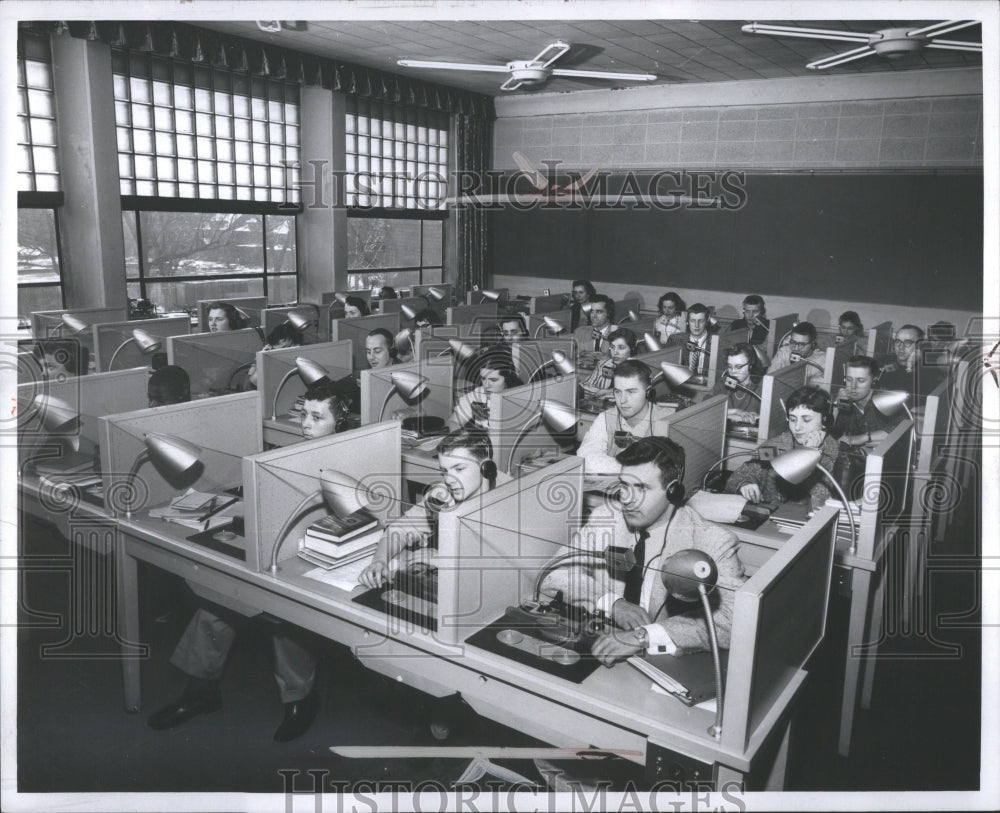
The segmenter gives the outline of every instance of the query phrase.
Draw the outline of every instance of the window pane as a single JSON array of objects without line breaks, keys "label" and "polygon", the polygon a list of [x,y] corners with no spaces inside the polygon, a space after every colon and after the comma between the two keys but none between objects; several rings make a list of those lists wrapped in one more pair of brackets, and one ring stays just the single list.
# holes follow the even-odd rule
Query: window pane
[{"label": "window pane", "polygon": [[263,276],[255,278],[218,280],[210,279],[178,282],[158,281],[147,282],[146,289],[148,298],[152,300],[158,309],[164,311],[185,311],[194,306],[199,300],[256,296],[263,296]]},{"label": "window pane", "polygon": [[408,267],[420,267],[420,235],[421,221],[383,218],[348,218],[348,269],[352,270]]},{"label": "window pane", "polygon": [[[394,287],[398,291],[410,287],[415,284],[421,284],[420,271],[377,271],[364,273],[348,273],[348,290],[369,290],[387,285]],[[431,281],[440,282],[440,279]]]},{"label": "window pane", "polygon": [[140,221],[145,262],[146,277],[183,276],[211,276],[215,274],[263,274],[262,224],[260,215],[211,214],[166,212],[140,212]]},{"label": "window pane", "polygon": [[58,259],[58,248],[56,235],[54,210],[50,209],[18,209],[18,283],[60,282]]},{"label": "window pane", "polygon": [[136,213],[132,211],[122,211],[122,218],[126,274],[126,278],[130,279],[139,277],[139,263],[136,233]]},{"label": "window pane", "polygon": [[58,310],[63,308],[62,294],[60,285],[38,287],[19,287],[18,292],[18,316],[23,319],[28,319],[33,311]]},{"label": "window pane", "polygon": [[443,221],[436,220],[423,221],[423,266],[443,266]]},{"label": "window pane", "polygon": [[281,276],[279,277],[268,275],[268,299],[269,303],[289,303],[296,302],[298,298],[297,291],[296,276]]},{"label": "window pane", "polygon": [[272,273],[295,273],[297,269],[296,262],[296,245],[295,216],[290,216],[267,215],[266,220],[267,262],[268,271]]}]

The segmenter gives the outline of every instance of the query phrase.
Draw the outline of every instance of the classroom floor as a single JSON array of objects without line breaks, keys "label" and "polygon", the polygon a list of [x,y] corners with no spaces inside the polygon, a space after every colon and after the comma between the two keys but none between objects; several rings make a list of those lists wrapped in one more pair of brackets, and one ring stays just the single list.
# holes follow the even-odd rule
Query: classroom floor
[{"label": "classroom floor", "polygon": [[[436,744],[428,732],[429,709],[420,692],[384,679],[360,666],[343,647],[319,640],[321,712],[311,729],[295,743],[277,744],[270,739],[281,718],[281,705],[271,673],[270,625],[262,620],[248,624],[234,646],[223,682],[223,709],[170,731],[157,732],[146,727],[147,714],[175,698],[184,680],[167,660],[195,604],[183,581],[146,566],[140,570],[142,636],[151,653],[142,666],[143,714],[124,713],[121,671],[112,637],[79,638],[43,658],[40,647],[65,641],[65,622],[47,626],[46,613],[67,618],[70,592],[66,570],[26,570],[23,575],[18,636],[17,782],[21,792],[202,791],[281,792],[289,772],[299,771],[296,788],[312,781],[303,771],[322,770],[328,792],[340,781],[437,780],[445,785],[458,777],[465,763],[458,760],[347,760],[329,754],[329,745]],[[846,639],[847,599],[839,595],[832,603],[826,642],[816,657],[793,724],[787,786],[790,791],[844,791],[977,789],[979,780],[980,656],[978,620],[978,574],[975,568],[934,571],[932,562],[927,604],[910,630],[895,622],[880,650],[871,711],[858,711],[850,758],[835,754],[842,661],[837,663]],[[460,713],[448,745],[540,745],[519,733],[468,713]],[[934,547],[934,556],[976,557],[980,535],[972,517],[961,517],[946,542]],[[29,551],[42,557],[66,556],[66,544],[44,527],[31,526]],[[538,776],[530,762],[505,763],[531,779]]]}]

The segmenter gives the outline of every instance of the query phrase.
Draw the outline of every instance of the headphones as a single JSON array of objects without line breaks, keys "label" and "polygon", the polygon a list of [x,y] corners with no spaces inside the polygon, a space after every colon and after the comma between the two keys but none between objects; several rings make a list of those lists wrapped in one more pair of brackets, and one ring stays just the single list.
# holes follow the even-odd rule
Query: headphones
[{"label": "headphones", "polygon": [[387,340],[388,352],[390,359],[396,360],[399,355],[395,345],[395,341],[393,336],[388,331],[383,328],[377,328],[369,331],[368,336],[372,335],[381,336]]},{"label": "headphones", "polygon": [[487,433],[483,432],[483,439],[487,448],[488,457],[480,462],[480,473],[483,479],[487,480],[492,488],[495,484],[498,474],[498,468],[493,459],[494,451],[491,439]]},{"label": "headphones", "polygon": [[[684,468],[682,467],[675,478],[666,485],[665,490],[665,495],[668,501],[676,507],[684,503],[686,496],[686,489],[683,483],[684,472]],[[673,451],[668,445],[667,438],[656,436],[650,436],[647,440],[657,448],[658,454],[672,455]]]},{"label": "headphones", "polygon": [[334,418],[335,422],[335,433],[339,433],[348,429],[349,415],[349,411],[345,402],[339,396],[333,399],[335,414]]}]

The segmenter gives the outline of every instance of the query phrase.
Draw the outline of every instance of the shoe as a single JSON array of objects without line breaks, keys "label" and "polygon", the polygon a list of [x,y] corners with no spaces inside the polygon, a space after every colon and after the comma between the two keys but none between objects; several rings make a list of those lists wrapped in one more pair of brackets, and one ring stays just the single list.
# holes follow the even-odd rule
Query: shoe
[{"label": "shoe", "polygon": [[284,704],[284,718],[274,734],[273,739],[277,742],[288,742],[296,739],[304,734],[311,725],[317,714],[319,707],[318,694],[314,691],[302,699]]},{"label": "shoe", "polygon": [[177,700],[153,713],[148,719],[147,725],[154,730],[166,730],[177,726],[198,715],[211,713],[221,708],[221,694],[217,681],[191,681]]}]

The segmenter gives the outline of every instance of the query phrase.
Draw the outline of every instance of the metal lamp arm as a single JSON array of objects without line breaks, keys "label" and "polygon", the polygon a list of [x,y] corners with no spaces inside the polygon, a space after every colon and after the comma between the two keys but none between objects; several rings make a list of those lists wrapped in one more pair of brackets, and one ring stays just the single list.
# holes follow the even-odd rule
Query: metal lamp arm
[{"label": "metal lamp arm", "polygon": [[852,555],[856,553],[857,545],[857,529],[855,520],[848,500],[840,485],[829,471],[821,465],[817,464],[816,469],[823,473],[836,492],[843,503],[846,512],[850,521],[851,529],[851,543],[848,552]]},{"label": "metal lamp arm", "polygon": [[294,375],[298,373],[297,367],[291,367],[285,374],[276,389],[272,404],[272,411],[271,420],[276,420],[277,418],[276,411],[278,398],[286,382]]},{"label": "metal lamp arm", "polygon": [[136,341],[134,337],[130,337],[121,343],[116,349],[112,355],[110,360],[108,364],[108,371],[111,371],[113,368],[114,362],[118,355],[121,350],[127,345]]},{"label": "metal lamp arm", "polygon": [[296,522],[308,511],[323,503],[322,491],[317,491],[304,498],[291,512],[277,535],[271,556],[270,571],[272,575],[276,575],[278,570],[277,563],[278,556],[282,545],[289,532]]}]

